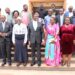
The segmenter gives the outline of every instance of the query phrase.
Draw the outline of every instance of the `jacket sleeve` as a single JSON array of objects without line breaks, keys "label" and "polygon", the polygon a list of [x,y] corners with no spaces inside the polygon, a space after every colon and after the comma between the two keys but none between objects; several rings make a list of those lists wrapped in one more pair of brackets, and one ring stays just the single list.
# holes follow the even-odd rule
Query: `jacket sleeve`
[{"label": "jacket sleeve", "polygon": [[30,25],[29,24],[27,28],[28,30],[28,34],[27,38],[28,36],[28,41],[30,41],[30,31],[31,33],[30,29]]},{"label": "jacket sleeve", "polygon": [[9,31],[7,32],[7,36],[11,36],[12,34],[12,25],[8,23],[9,27]]}]

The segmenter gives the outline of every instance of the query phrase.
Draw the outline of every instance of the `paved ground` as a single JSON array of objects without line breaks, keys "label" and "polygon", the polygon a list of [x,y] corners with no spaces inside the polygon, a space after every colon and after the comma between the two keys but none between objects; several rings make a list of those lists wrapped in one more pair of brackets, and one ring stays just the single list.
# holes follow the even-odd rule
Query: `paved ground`
[{"label": "paved ground", "polygon": [[[73,57],[71,61],[71,67],[68,68],[67,66],[61,67],[63,66],[56,67],[52,67],[46,66],[43,62],[41,66],[42,67],[37,67],[39,66],[35,65],[32,67],[31,67],[29,62],[28,64],[25,68],[22,64],[20,67],[16,67],[16,63],[13,63],[11,67],[9,67],[7,63],[5,66],[6,67],[2,67],[0,66],[0,75],[75,75],[75,57]],[[1,65],[1,59],[0,61],[0,65]]]},{"label": "paved ground", "polygon": [[71,72],[68,71],[63,72],[65,71],[53,71],[55,72],[51,71],[36,71],[32,70],[34,71],[24,70],[0,70],[0,75],[75,75],[75,72],[73,71],[69,71]]}]

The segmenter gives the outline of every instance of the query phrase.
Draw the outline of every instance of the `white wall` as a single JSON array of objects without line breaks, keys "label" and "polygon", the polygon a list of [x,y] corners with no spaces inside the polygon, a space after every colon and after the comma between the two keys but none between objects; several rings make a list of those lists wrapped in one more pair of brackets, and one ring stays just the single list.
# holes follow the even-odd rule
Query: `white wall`
[{"label": "white wall", "polygon": [[74,10],[75,8],[75,0],[66,0],[66,4],[67,8],[67,10],[69,6],[73,6]]},{"label": "white wall", "polygon": [[[0,8],[2,8],[2,12],[4,13],[5,8],[8,7],[12,10],[10,11],[16,10],[16,9],[20,11],[22,10],[23,3],[24,4],[28,4],[29,6],[29,0],[0,0]],[[74,8],[75,10],[75,0],[66,0],[66,4],[67,8],[72,5]]]},{"label": "white wall", "polygon": [[28,4],[29,0],[0,0],[0,7],[2,10],[3,13],[6,7],[8,7],[12,10],[10,11],[17,10],[21,11],[22,9],[23,4]]}]

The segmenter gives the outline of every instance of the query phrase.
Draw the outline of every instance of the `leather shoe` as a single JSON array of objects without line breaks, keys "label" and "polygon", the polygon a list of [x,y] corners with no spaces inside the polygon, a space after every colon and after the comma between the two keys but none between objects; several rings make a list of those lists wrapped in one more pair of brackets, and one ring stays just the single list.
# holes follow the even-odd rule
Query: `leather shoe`
[{"label": "leather shoe", "polygon": [[35,65],[35,61],[34,63],[31,63],[31,66],[34,66]]},{"label": "leather shoe", "polygon": [[22,64],[20,63],[18,63],[17,66],[18,67]]},{"label": "leather shoe", "polygon": [[5,66],[6,63],[2,63],[2,65],[0,66]]}]

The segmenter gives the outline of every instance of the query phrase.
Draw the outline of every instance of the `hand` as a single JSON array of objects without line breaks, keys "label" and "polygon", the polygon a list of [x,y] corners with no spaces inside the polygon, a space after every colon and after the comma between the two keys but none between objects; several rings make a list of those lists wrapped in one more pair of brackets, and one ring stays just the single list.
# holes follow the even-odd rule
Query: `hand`
[{"label": "hand", "polygon": [[2,33],[0,31],[0,36],[2,36]]},{"label": "hand", "polygon": [[73,44],[75,45],[75,40],[73,40]]},{"label": "hand", "polygon": [[15,43],[12,44],[15,46]]},{"label": "hand", "polygon": [[29,46],[31,45],[30,41],[28,42]]},{"label": "hand", "polygon": [[3,33],[4,36],[7,36],[7,33]]},{"label": "hand", "polygon": [[3,37],[7,36],[7,33],[2,33],[1,36]]},{"label": "hand", "polygon": [[55,41],[54,40],[49,43],[53,43],[54,45]]},{"label": "hand", "polygon": [[46,41],[43,40],[41,44],[44,45],[46,45]]},{"label": "hand", "polygon": [[27,43],[23,43],[23,46],[27,45],[25,44]]}]

